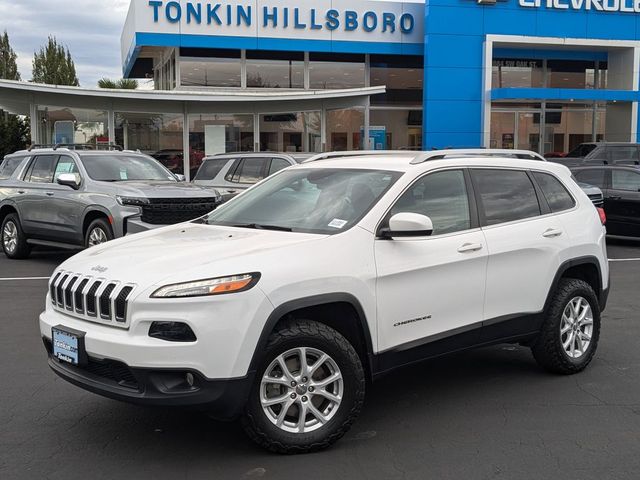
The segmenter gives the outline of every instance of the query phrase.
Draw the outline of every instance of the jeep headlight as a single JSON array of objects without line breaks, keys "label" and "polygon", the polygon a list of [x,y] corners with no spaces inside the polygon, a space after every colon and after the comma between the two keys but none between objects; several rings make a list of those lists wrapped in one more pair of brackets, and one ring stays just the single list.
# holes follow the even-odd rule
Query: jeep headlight
[{"label": "jeep headlight", "polygon": [[151,298],[175,298],[194,297],[235,293],[248,290],[254,286],[258,281],[260,277],[259,273],[250,273],[193,281],[167,285],[159,288],[151,295]]}]

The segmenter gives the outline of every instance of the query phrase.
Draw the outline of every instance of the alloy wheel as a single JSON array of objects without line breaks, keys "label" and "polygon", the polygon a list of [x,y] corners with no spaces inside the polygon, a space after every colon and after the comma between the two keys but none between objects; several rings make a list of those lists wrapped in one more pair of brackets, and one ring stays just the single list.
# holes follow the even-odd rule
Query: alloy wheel
[{"label": "alloy wheel", "polygon": [[14,253],[17,247],[18,236],[18,232],[17,227],[14,222],[10,220],[6,222],[2,234],[3,246],[6,252],[10,253]]},{"label": "alloy wheel", "polygon": [[336,362],[326,353],[318,349],[307,347],[301,347],[286,351],[273,360],[264,373],[260,384],[260,400],[263,411],[269,420],[280,429],[292,433],[307,433],[322,427],[334,417],[343,399],[344,385],[342,374]]},{"label": "alloy wheel", "polygon": [[89,246],[95,246],[107,242],[108,238],[106,234],[102,228],[96,227],[90,232],[88,240]]},{"label": "alloy wheel", "polygon": [[583,356],[590,346],[593,333],[593,313],[590,305],[585,298],[579,296],[573,298],[566,306],[563,312],[560,328],[561,340],[564,351],[571,359],[578,359]]}]

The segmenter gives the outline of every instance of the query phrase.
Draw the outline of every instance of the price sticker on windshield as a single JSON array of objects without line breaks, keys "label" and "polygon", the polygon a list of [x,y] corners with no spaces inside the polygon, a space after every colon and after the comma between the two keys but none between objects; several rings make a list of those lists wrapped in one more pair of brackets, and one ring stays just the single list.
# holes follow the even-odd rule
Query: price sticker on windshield
[{"label": "price sticker on windshield", "polygon": [[333,219],[328,225],[329,227],[338,229],[342,229],[348,222],[345,220],[337,219]]}]

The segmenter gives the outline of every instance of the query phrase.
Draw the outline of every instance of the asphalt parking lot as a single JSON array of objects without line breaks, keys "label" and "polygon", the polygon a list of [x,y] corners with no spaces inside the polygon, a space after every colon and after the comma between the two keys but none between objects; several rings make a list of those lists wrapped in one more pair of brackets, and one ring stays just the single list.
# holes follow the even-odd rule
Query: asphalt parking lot
[{"label": "asphalt parking lot", "polygon": [[101,478],[240,479],[260,478],[351,479],[527,479],[608,479],[639,478],[640,464],[640,300],[637,287],[640,269],[640,243],[610,241],[612,291],[603,322],[599,351],[589,369],[578,375],[561,378],[538,369],[527,348],[501,345],[441,358],[395,372],[372,386],[362,415],[350,432],[330,450],[313,455],[285,457],[267,453],[250,443],[236,423],[218,423],[199,413],[164,409],[148,409],[112,401],[83,391],[59,379],[49,370],[36,319],[43,307],[47,283],[45,279],[69,253],[35,252],[29,261],[10,261],[0,255],[0,479],[34,478],[97,479]]}]

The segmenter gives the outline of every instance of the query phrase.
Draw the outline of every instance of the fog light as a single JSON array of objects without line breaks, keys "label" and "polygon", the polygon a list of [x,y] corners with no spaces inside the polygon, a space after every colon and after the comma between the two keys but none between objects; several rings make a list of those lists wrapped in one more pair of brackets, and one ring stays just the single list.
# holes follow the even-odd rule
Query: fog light
[{"label": "fog light", "polygon": [[193,387],[194,383],[194,377],[192,373],[187,373],[185,379],[186,377],[186,381],[190,387]]},{"label": "fog light", "polygon": [[149,331],[149,336],[155,338],[168,341],[177,342],[195,342],[197,339],[192,329],[186,324],[181,322],[161,321],[156,321],[151,324]]}]

